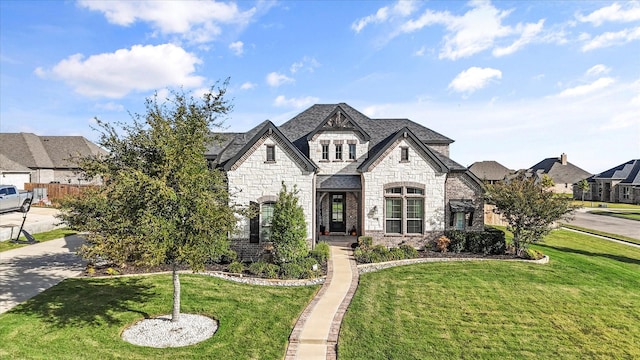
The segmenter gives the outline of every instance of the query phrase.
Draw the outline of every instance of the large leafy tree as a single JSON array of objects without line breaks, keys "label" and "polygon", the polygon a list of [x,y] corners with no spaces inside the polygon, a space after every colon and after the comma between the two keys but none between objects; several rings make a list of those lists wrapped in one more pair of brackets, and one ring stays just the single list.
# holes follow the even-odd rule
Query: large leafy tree
[{"label": "large leafy tree", "polygon": [[63,200],[62,220],[74,228],[86,232],[87,242],[80,250],[81,255],[91,261],[101,259],[124,265],[152,266],[167,263],[172,266],[174,295],[171,321],[178,321],[180,313],[180,282],[177,270],[179,265],[186,264],[194,271],[203,269],[205,261],[229,252],[228,233],[234,230],[236,222],[235,212],[243,212],[231,206],[223,172],[209,169],[204,155],[207,144],[217,140],[211,136],[211,130],[220,127],[232,107],[224,97],[227,83],[214,87],[199,101],[181,91],[174,91],[170,99],[160,100],[157,95],[146,100],[146,115],[133,115],[131,124],[117,123],[113,126],[103,121],[96,120],[101,134],[99,144],[108,151],[108,155],[88,157],[78,160],[87,176],[104,178],[104,185],[82,195]]},{"label": "large leafy tree", "polygon": [[297,189],[295,185],[293,190],[289,191],[283,182],[282,187],[275,205],[273,213],[271,240],[273,243],[275,261],[282,263],[290,262],[305,256],[308,254],[308,246],[306,240],[307,235],[306,228],[306,223],[303,208],[298,204]]},{"label": "large leafy tree", "polygon": [[541,241],[550,231],[554,222],[568,216],[577,206],[571,205],[571,199],[555,193],[551,189],[552,183],[537,180],[533,177],[527,177],[522,174],[502,183],[487,185],[486,190],[486,199],[487,203],[496,205],[496,211],[503,215],[508,224],[507,229],[513,232],[514,236],[513,243],[517,256],[523,256],[530,244]]}]

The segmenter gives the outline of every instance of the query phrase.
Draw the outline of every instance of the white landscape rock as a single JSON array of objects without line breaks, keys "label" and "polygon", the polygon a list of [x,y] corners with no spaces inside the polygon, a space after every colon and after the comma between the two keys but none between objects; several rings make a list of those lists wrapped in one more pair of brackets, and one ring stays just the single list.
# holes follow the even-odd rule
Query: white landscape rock
[{"label": "white landscape rock", "polygon": [[177,347],[192,345],[203,341],[213,336],[218,327],[217,321],[211,318],[205,316],[192,314],[181,314],[178,322],[171,322],[171,315],[164,315],[154,318],[141,320],[123,331],[122,336],[123,340],[135,345],[158,348]]}]

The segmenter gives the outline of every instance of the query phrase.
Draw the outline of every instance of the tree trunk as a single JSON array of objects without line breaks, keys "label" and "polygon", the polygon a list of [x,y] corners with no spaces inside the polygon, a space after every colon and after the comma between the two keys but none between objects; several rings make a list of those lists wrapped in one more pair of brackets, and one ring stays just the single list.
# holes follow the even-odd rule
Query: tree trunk
[{"label": "tree trunk", "polygon": [[180,284],[179,275],[177,271],[177,266],[175,262],[172,265],[173,290],[173,305],[171,321],[175,322],[179,321],[180,313]]}]

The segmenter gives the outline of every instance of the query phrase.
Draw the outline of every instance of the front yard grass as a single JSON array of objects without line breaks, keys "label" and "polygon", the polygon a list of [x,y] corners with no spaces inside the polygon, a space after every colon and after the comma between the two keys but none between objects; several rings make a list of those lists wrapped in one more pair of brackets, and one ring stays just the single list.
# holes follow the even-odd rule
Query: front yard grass
[{"label": "front yard grass", "polygon": [[640,210],[640,205],[629,204],[623,203],[615,203],[605,202],[593,201],[585,200],[584,202],[580,200],[572,200],[572,204],[583,207],[588,208],[601,208],[626,209],[633,209]]},{"label": "front yard grass", "polygon": [[604,232],[568,224],[561,223],[560,226],[569,229],[577,230],[591,234],[598,235],[611,238],[618,240],[632,243],[640,245],[640,239],[636,239],[629,237],[621,235]]},{"label": "front yard grass", "polygon": [[144,318],[170,313],[172,297],[172,284],[170,275],[156,275],[114,278],[81,278],[69,279],[35,297],[0,316],[0,359],[282,359],[285,353],[288,337],[298,316],[316,292],[319,286],[289,288],[257,286],[239,284],[201,275],[181,275],[182,287],[182,312],[206,315],[219,320],[219,328],[212,338],[193,346],[160,349],[136,346],[121,340],[120,333],[126,326]]},{"label": "front yard grass", "polygon": [[[36,234],[33,234],[33,237],[39,242],[43,242],[66,237],[72,235],[79,233],[77,231],[66,228],[61,228],[49,231]],[[5,241],[0,241],[0,252],[22,247],[29,244],[23,244],[15,243],[9,240]],[[19,240],[24,241],[27,239],[24,236],[20,236]]]},{"label": "front yard grass", "polygon": [[393,268],[361,275],[358,289],[343,322],[340,334],[338,353],[339,359],[543,359],[640,358],[640,249],[564,230],[556,230],[547,237],[545,243],[533,247],[550,256],[550,263],[546,265],[499,261],[420,264]]}]

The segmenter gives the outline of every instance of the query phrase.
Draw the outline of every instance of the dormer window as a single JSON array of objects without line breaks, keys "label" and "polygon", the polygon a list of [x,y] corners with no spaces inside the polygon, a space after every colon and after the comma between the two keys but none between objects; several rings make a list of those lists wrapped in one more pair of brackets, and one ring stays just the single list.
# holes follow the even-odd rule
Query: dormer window
[{"label": "dormer window", "polygon": [[275,162],[275,145],[267,145],[266,148],[266,162]]}]

